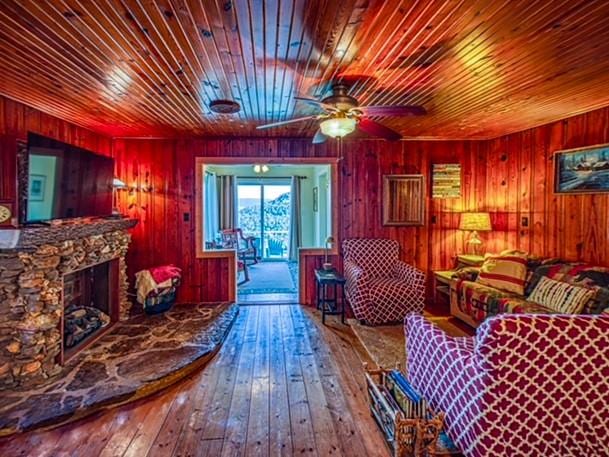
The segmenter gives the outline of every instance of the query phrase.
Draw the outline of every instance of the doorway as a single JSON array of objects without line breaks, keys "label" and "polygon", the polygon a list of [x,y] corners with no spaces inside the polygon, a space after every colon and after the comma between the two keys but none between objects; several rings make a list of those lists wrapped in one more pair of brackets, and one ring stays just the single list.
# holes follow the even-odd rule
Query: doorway
[{"label": "doorway", "polygon": [[235,293],[233,299],[242,304],[298,303],[301,279],[298,262],[303,253],[324,248],[326,239],[331,230],[331,196],[328,176],[333,169],[329,164],[314,163],[308,164],[287,164],[270,162],[265,164],[239,164],[233,160],[216,164],[211,161],[202,168],[201,174],[203,213],[201,221],[203,251],[202,256],[211,257],[229,256],[228,251],[233,251],[231,278]]},{"label": "doorway", "polygon": [[259,262],[251,262],[246,266],[248,276],[246,280],[242,280],[238,287],[238,301],[243,304],[277,302],[298,302],[298,263],[289,259],[290,228],[293,224],[291,220],[291,178],[273,177],[242,177],[237,177],[237,226],[241,228],[245,237],[251,239],[256,250]]},{"label": "doorway", "polygon": [[257,179],[253,181],[247,178],[237,179],[237,195],[238,203],[237,226],[241,228],[245,236],[255,238],[255,244],[259,257],[264,261],[287,261],[288,255],[290,220],[291,188],[289,179]]}]

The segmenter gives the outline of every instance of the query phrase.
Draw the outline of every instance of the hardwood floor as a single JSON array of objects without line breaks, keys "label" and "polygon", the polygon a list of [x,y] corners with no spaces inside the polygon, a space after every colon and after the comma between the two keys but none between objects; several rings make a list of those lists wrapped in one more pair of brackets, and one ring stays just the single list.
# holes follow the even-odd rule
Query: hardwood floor
[{"label": "hardwood floor", "polygon": [[244,306],[224,345],[215,359],[200,373],[157,395],[130,405],[105,412],[81,421],[48,431],[26,433],[0,443],[0,455],[7,456],[237,456],[388,456],[389,452],[368,410],[361,362],[369,361],[367,354],[348,326],[340,324],[338,319],[329,318],[327,327],[322,327],[318,313],[298,305]]}]

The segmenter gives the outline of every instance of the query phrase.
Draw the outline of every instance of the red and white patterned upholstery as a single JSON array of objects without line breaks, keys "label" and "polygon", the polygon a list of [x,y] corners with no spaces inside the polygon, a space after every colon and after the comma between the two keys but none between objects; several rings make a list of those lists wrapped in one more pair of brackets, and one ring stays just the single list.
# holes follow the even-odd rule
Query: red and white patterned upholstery
[{"label": "red and white patterned upholstery", "polygon": [[408,316],[405,321],[408,379],[433,407],[445,412],[448,434],[467,456],[552,457],[609,456],[609,317],[585,315],[506,315],[490,317],[481,324],[474,338],[452,338],[420,316]]},{"label": "red and white patterned upholstery", "polygon": [[399,244],[396,240],[382,239],[348,239],[343,242],[344,268],[346,281],[345,292],[356,318],[369,324],[374,325],[385,323],[402,321],[408,313],[422,313],[424,305],[425,287],[425,278],[424,273],[414,267],[399,260]]}]

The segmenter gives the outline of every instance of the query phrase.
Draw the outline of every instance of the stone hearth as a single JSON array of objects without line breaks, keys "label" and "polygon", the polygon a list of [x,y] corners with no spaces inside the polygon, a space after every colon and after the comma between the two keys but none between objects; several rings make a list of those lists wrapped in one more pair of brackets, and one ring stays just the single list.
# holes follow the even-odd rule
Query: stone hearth
[{"label": "stone hearth", "polygon": [[64,366],[56,380],[39,387],[19,391],[3,392],[0,398],[0,437],[39,427],[49,427],[81,418],[102,408],[127,403],[151,394],[181,379],[207,363],[220,347],[238,314],[238,305],[225,303],[209,304],[182,304],[163,314],[151,316],[141,314],[116,324],[112,331],[104,335],[91,347],[82,351]]},{"label": "stone hearth", "polygon": [[137,223],[133,220],[118,220],[114,221],[92,221],[48,227],[28,228],[16,231],[14,246],[0,248],[0,390],[28,388],[46,381],[60,373],[61,331],[63,276],[86,267],[115,259],[119,260],[119,319],[127,319],[132,305],[127,296],[127,282],[125,258],[130,240],[128,229]]}]

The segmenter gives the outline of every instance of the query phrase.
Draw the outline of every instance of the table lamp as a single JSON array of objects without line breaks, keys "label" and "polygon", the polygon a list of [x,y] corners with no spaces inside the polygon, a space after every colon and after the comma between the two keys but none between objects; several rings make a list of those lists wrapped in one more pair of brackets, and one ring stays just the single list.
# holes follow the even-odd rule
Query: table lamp
[{"label": "table lamp", "polygon": [[478,231],[492,231],[490,216],[489,212],[469,212],[467,213],[462,213],[460,221],[459,229],[472,232],[470,237],[466,243],[468,246],[467,253],[478,255],[481,244],[482,246],[482,241],[478,235]]},{"label": "table lamp", "polygon": [[324,259],[323,268],[325,270],[332,270],[333,268],[332,264],[328,262],[328,256],[329,250],[333,245],[335,241],[333,237],[329,236],[325,241],[325,255]]}]

